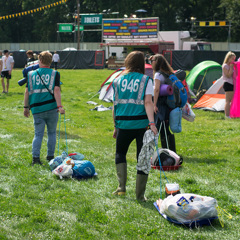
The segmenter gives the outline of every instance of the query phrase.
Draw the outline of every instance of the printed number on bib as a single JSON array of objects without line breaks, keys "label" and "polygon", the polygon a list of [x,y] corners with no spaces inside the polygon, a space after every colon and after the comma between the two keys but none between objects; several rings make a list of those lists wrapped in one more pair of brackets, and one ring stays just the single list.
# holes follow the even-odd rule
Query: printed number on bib
[{"label": "printed number on bib", "polygon": [[124,79],[121,83],[121,91],[124,92],[127,90],[129,90],[131,92],[137,92],[139,87],[139,83],[140,81],[141,80],[137,79],[134,81],[133,79],[128,83],[127,79]]},{"label": "printed number on bib", "polygon": [[[39,85],[39,84],[43,85],[43,84],[39,76],[37,75],[35,75],[32,77],[33,85]],[[41,77],[45,84],[47,85],[49,84],[50,76],[49,74],[45,75],[44,73],[42,76],[41,74]]]}]

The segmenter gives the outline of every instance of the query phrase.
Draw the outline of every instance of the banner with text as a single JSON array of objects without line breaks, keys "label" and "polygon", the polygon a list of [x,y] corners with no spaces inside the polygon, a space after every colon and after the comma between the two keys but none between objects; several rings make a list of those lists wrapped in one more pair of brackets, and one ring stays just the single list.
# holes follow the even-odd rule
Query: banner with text
[{"label": "banner with text", "polygon": [[124,18],[122,19],[103,19],[103,40],[110,39],[146,39],[158,38],[159,24],[159,18],[128,18]]}]

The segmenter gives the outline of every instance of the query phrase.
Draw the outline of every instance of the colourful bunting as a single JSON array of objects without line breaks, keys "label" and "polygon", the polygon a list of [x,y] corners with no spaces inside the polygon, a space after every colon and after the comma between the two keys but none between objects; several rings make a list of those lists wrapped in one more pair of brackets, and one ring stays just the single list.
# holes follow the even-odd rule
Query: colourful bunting
[{"label": "colourful bunting", "polygon": [[45,9],[50,8],[56,6],[57,6],[66,2],[68,1],[66,0],[62,0],[57,2],[56,2],[45,6],[30,10],[14,14],[10,14],[5,16],[0,16],[0,20],[3,20],[11,18],[18,17],[30,14],[41,11]]}]

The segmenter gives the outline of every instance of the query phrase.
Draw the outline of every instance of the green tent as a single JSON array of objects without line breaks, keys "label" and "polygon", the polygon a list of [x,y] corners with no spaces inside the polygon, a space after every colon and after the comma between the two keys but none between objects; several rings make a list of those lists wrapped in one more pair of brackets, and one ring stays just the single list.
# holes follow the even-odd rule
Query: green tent
[{"label": "green tent", "polygon": [[198,64],[191,70],[186,78],[187,84],[189,85],[190,89],[196,93],[203,89],[204,89],[208,90],[212,85],[215,80],[219,79],[222,75],[222,67],[221,65],[214,61],[204,61]]}]

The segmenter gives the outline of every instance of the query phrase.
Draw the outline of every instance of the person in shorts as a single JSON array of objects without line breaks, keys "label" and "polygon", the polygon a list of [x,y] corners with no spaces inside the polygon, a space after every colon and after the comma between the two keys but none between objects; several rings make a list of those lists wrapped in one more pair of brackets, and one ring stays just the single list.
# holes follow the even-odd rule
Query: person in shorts
[{"label": "person in shorts", "polygon": [[226,98],[225,107],[225,117],[228,118],[232,118],[229,116],[230,112],[230,107],[234,92],[233,91],[233,74],[234,70],[233,66],[234,66],[233,62],[235,61],[236,57],[236,56],[233,52],[229,51],[226,55],[222,66],[222,75],[224,83],[223,88],[225,91],[225,100]]},{"label": "person in shorts", "polygon": [[[9,55],[9,51],[8,50],[4,50],[3,52],[4,56],[2,57],[1,72],[1,78],[2,86],[3,90],[2,93],[8,93],[9,87],[9,80],[11,79],[11,75],[14,64],[14,60],[12,56]],[[8,79],[7,80],[6,89],[5,86],[4,78]]]}]

